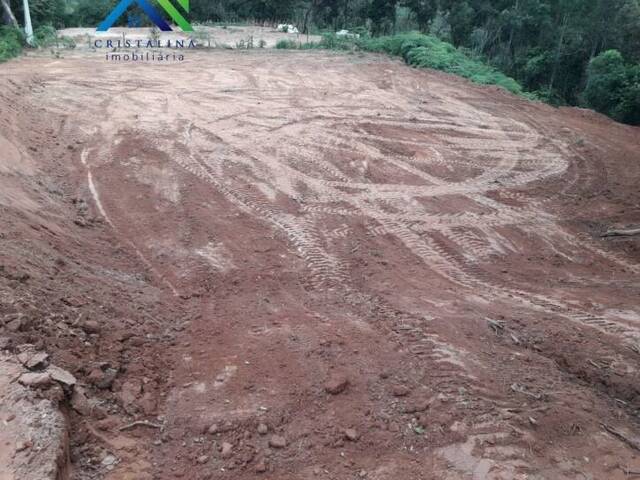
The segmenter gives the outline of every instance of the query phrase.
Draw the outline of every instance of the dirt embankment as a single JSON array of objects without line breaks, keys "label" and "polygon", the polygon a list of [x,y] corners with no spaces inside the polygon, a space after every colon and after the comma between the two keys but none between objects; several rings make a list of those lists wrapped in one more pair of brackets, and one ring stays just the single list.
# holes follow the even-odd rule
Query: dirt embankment
[{"label": "dirt embankment", "polygon": [[622,479],[640,468],[637,452],[638,362],[640,334],[638,237],[601,239],[608,227],[640,224],[638,130],[577,109],[557,110],[439,73],[415,70],[383,57],[306,52],[217,52],[195,52],[181,65],[111,64],[85,51],[62,59],[28,58],[3,65],[0,74],[0,166],[2,229],[0,240],[0,334],[10,354],[29,344],[78,378],[77,386],[57,398],[71,425],[71,478],[156,478],[487,479]]},{"label": "dirt embankment", "polygon": [[[166,379],[166,359],[163,354],[171,340],[167,318],[178,319],[163,302],[164,291],[153,285],[145,266],[128,247],[114,236],[95,213],[89,186],[75,181],[71,175],[79,168],[82,142],[73,117],[47,110],[33,96],[43,92],[43,82],[34,70],[13,75],[4,65],[0,77],[0,184],[0,208],[2,224],[0,235],[0,346],[15,357],[27,348],[50,355],[31,370],[43,373],[49,364],[64,367],[81,381],[73,388],[61,389],[57,382],[43,382],[34,401],[39,397],[60,407],[72,432],[70,465],[60,465],[59,475],[66,477],[70,471],[90,472],[95,469],[106,470],[100,463],[114,448],[108,444],[94,442],[101,436],[99,427],[87,424],[86,418],[119,426],[124,420],[120,412],[127,410],[132,414],[139,411],[122,392],[129,385],[143,402],[146,414],[155,414]],[[33,432],[22,431],[16,443],[7,446],[7,454],[14,460],[9,469],[20,479],[43,479],[36,465],[48,463],[44,434],[35,428]],[[29,410],[20,406],[22,396],[8,396],[7,415],[15,408],[27,416]],[[131,448],[128,453],[135,459],[137,449]],[[18,470],[23,463],[31,468]]]}]

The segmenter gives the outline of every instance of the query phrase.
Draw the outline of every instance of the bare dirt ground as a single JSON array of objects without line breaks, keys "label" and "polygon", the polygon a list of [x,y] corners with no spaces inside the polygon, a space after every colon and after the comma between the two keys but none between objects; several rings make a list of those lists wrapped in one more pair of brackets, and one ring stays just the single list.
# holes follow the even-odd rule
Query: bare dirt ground
[{"label": "bare dirt ground", "polygon": [[113,64],[86,52],[59,58],[25,58],[0,66],[0,320],[0,334],[9,353],[25,342],[34,344],[79,380],[74,393],[59,402],[71,425],[69,478],[82,479],[474,479],[625,479],[640,471],[639,379],[640,326],[639,237],[601,239],[608,227],[639,224],[640,131],[578,109],[558,110],[437,72],[411,69],[386,57],[307,52],[212,52],[191,52],[183,64]]}]

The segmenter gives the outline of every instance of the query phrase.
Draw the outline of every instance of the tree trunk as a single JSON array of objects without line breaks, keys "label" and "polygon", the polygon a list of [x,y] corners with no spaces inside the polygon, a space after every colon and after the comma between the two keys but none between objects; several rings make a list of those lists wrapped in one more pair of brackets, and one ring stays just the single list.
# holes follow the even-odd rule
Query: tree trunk
[{"label": "tree trunk", "polygon": [[549,90],[552,90],[554,85],[560,60],[561,59],[564,40],[565,35],[568,21],[566,14],[562,21],[562,27],[555,55],[555,59],[553,68],[551,76],[549,83]]},{"label": "tree trunk", "polygon": [[17,28],[19,27],[17,20],[13,13],[9,4],[9,0],[0,0],[2,8],[2,15],[3,23],[13,26]]}]

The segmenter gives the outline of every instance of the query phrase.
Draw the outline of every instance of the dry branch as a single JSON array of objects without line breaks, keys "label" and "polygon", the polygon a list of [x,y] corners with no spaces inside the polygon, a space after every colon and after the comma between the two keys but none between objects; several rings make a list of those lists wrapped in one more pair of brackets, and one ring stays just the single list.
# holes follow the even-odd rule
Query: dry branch
[{"label": "dry branch", "polygon": [[136,421],[122,427],[118,430],[123,431],[128,430],[136,427],[141,426],[152,428],[163,429],[164,427],[163,425],[159,424],[152,423],[147,421]]},{"label": "dry branch", "polygon": [[635,228],[631,229],[610,229],[602,236],[605,237],[631,236],[640,235],[640,228]]},{"label": "dry branch", "polygon": [[601,424],[604,430],[605,430],[612,435],[621,440],[628,445],[633,448],[640,451],[640,440],[637,438],[632,438],[627,436],[623,433],[616,429],[605,424]]}]

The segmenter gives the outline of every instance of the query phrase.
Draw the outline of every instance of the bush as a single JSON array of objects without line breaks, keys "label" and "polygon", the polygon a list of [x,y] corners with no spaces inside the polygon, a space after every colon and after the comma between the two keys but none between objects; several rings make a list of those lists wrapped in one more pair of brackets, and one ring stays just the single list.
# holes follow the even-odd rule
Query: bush
[{"label": "bush", "polygon": [[299,45],[296,41],[287,39],[281,39],[283,40],[279,40],[276,44],[276,49],[298,49]]},{"label": "bush", "polygon": [[45,47],[53,45],[57,43],[57,31],[53,26],[49,25],[46,25],[35,28],[34,35],[37,45],[41,47]]},{"label": "bush", "polygon": [[331,33],[322,35],[322,40],[316,44],[311,44],[316,48],[320,48],[332,50],[353,50],[355,46],[353,39],[338,37],[336,34]]},{"label": "bush", "polygon": [[619,51],[615,50],[607,50],[596,57],[590,62],[587,72],[587,83],[582,96],[586,105],[619,121],[632,124],[640,124],[640,65],[633,65],[627,64]]},{"label": "bush", "polygon": [[3,62],[17,56],[21,53],[24,42],[24,38],[21,32],[17,29],[11,27],[3,26],[0,29],[0,62]]},{"label": "bush", "polygon": [[436,69],[461,76],[479,84],[497,85],[515,94],[522,94],[523,90],[521,85],[516,81],[478,59],[456,48],[452,45],[434,37],[417,33],[412,33],[362,40],[357,43],[361,48],[368,51],[382,52],[403,57],[406,63],[416,67]]}]

